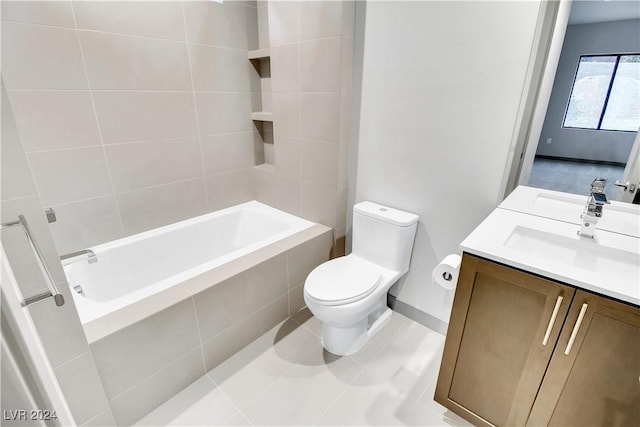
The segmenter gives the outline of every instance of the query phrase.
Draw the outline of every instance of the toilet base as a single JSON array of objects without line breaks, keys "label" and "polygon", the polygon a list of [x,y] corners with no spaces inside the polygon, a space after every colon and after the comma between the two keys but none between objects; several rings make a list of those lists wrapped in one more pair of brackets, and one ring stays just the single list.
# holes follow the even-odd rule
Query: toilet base
[{"label": "toilet base", "polygon": [[366,318],[359,322],[346,328],[334,326],[329,324],[323,324],[323,331],[322,344],[325,349],[333,354],[343,356],[353,354],[362,348],[371,336],[375,335],[389,320],[391,316],[391,309],[384,307],[387,309],[376,315],[376,319],[370,325],[370,319]]}]

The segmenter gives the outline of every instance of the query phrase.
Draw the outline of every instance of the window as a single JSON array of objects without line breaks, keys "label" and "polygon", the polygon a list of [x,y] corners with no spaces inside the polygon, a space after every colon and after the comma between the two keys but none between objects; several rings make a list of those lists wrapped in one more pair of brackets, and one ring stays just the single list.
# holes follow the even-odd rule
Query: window
[{"label": "window", "polygon": [[640,54],[621,54],[617,55],[599,55],[581,56],[570,96],[563,123],[564,128],[576,128],[619,131],[638,131],[640,124]]}]

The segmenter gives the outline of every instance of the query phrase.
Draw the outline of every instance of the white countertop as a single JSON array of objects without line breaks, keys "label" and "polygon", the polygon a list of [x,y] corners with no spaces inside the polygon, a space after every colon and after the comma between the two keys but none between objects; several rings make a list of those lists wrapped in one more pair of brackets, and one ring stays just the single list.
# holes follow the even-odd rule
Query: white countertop
[{"label": "white countertop", "polygon": [[[597,229],[593,239],[578,236],[577,232],[580,227],[579,213],[575,223],[562,219],[552,219],[543,217],[535,213],[523,213],[521,206],[517,206],[519,210],[512,210],[504,207],[514,207],[515,203],[510,196],[483,221],[460,245],[463,251],[600,294],[640,306],[640,238],[636,235],[624,234],[620,231],[628,231],[634,220],[623,216],[623,227],[610,224],[617,232]],[[522,194],[516,193],[520,203],[527,200]],[[572,209],[559,209],[565,215]],[[562,195],[566,193],[552,192],[551,196]],[[547,191],[537,189],[536,194]],[[529,194],[535,194],[528,190],[524,190]]]}]

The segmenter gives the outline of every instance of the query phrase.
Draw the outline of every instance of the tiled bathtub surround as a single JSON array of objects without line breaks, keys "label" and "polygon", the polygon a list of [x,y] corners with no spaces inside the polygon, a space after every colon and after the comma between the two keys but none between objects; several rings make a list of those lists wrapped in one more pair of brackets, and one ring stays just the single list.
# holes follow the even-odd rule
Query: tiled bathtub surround
[{"label": "tiled bathtub surround", "polygon": [[[305,306],[302,295],[304,279],[313,268],[328,259],[333,240],[331,229],[317,225],[247,256],[239,262],[219,269],[220,282],[210,283],[190,283],[181,295],[168,289],[169,298],[159,298],[153,303],[167,307],[146,317],[137,310],[125,313],[108,325],[88,330],[91,349],[116,421],[120,425],[130,425],[234,354],[278,323]],[[139,321],[114,332],[105,331],[126,317]]]},{"label": "tiled bathtub surround", "polygon": [[[66,253],[254,199],[333,228],[337,238],[345,235],[347,158],[349,135],[354,4],[348,1],[223,1],[55,1],[49,2],[13,1],[2,3],[3,76],[38,191],[44,203],[62,213],[50,227],[59,252]],[[256,65],[247,59],[247,50],[271,48],[271,60]],[[273,128],[251,121],[251,111],[273,111]],[[270,61],[271,75],[261,75],[260,67]],[[254,167],[266,161],[272,168]]]},{"label": "tiled bathtub surround", "polygon": [[258,48],[257,6],[255,2],[166,1],[74,1],[30,2],[2,2],[2,52],[3,76],[38,192],[45,206],[55,207],[59,221],[50,225],[58,251],[62,254],[253,199],[251,167],[264,161],[260,138],[249,114],[260,109],[260,77],[247,58],[247,50]]}]

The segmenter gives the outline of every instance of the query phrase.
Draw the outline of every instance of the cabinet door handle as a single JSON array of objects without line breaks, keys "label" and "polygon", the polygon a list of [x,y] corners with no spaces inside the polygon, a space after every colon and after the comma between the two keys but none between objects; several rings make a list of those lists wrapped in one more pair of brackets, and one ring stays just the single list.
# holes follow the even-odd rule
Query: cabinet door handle
[{"label": "cabinet door handle", "polygon": [[542,343],[543,346],[546,346],[556,319],[560,307],[563,300],[563,296],[558,296],[557,299],[556,303],[547,327]]},{"label": "cabinet door handle", "polygon": [[569,355],[575,339],[589,304],[584,303],[581,308],[580,312],[575,325],[564,353],[565,355]]}]

